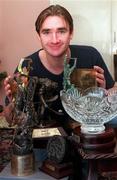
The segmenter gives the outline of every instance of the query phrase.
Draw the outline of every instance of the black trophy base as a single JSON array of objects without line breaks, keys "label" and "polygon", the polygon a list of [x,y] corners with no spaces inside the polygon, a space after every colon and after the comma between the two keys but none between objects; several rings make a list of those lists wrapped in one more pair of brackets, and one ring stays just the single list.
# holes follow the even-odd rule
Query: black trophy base
[{"label": "black trophy base", "polygon": [[40,168],[40,170],[57,179],[59,179],[70,175],[73,174],[73,166],[72,162],[68,162],[60,164],[58,164],[50,160],[45,160]]}]

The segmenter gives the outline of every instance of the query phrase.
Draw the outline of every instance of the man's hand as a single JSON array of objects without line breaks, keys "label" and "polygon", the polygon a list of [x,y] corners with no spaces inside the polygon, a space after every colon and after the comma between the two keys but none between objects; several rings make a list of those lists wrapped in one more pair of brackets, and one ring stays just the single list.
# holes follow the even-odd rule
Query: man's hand
[{"label": "man's hand", "polygon": [[94,68],[96,71],[96,80],[100,87],[105,88],[106,88],[106,81],[104,75],[104,71],[101,67],[97,66],[94,66]]},{"label": "man's hand", "polygon": [[7,98],[8,96],[9,101],[12,101],[13,97],[17,90],[17,85],[16,81],[15,81],[10,77],[12,76],[9,76],[5,78],[4,83],[4,87]]}]

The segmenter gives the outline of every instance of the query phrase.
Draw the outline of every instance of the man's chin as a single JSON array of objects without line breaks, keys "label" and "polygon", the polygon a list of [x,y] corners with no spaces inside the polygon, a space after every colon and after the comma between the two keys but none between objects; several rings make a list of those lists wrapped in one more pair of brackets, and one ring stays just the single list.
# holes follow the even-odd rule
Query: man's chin
[{"label": "man's chin", "polygon": [[63,52],[53,52],[49,53],[50,55],[57,58],[58,57],[62,57],[65,53],[65,51],[61,51]]}]

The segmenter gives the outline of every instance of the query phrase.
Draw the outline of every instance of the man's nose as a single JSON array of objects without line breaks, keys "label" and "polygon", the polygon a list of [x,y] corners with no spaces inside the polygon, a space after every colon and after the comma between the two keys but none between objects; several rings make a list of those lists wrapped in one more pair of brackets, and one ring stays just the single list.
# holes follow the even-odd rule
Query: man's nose
[{"label": "man's nose", "polygon": [[59,38],[57,34],[58,33],[54,33],[53,32],[51,41],[54,43],[58,43],[59,42]]}]

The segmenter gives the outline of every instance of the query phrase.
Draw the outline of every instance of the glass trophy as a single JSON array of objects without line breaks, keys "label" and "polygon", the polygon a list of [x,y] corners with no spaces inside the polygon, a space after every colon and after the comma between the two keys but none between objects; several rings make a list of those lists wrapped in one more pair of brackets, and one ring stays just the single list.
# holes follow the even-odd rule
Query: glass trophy
[{"label": "glass trophy", "polygon": [[[72,81],[75,77],[75,75],[72,79],[72,76],[73,72],[78,70],[76,67],[76,58],[71,58],[67,64],[67,58],[65,58],[64,63],[64,69],[63,86],[63,90],[61,90],[60,95],[63,107],[70,117],[81,124],[81,131],[82,133],[95,134],[99,134],[103,132],[104,132],[105,128],[104,124],[111,120],[117,116],[117,89],[113,88],[108,91],[103,88],[97,86],[95,82],[90,87],[90,83],[88,83],[89,87],[87,88],[80,88],[78,85],[78,78],[76,73],[76,80]],[[92,80],[87,78],[87,81],[92,82]],[[95,77],[95,73],[93,73],[93,78]],[[71,67],[70,63],[71,64],[73,65]],[[85,80],[86,82],[86,77]]]}]

